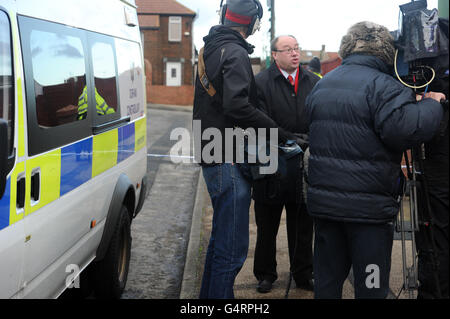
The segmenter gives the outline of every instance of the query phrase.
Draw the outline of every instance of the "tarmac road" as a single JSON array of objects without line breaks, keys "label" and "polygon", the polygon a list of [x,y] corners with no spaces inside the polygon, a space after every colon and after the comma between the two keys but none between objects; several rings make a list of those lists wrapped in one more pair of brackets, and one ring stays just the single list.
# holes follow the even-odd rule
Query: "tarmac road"
[{"label": "tarmac road", "polygon": [[179,298],[191,225],[193,208],[200,168],[197,164],[174,164],[168,156],[170,150],[177,141],[170,141],[170,134],[174,128],[186,128],[190,131],[192,124],[192,113],[178,109],[162,108],[148,108],[147,134],[149,190],[148,195],[142,210],[133,222],[132,227],[132,246],[130,266],[126,288],[122,296],[123,299],[175,299]]}]

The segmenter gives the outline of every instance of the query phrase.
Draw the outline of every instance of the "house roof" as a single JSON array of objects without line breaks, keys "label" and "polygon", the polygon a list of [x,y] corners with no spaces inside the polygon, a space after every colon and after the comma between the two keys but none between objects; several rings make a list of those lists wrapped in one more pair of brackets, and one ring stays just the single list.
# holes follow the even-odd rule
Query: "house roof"
[{"label": "house roof", "polygon": [[195,12],[174,0],[136,0],[137,9],[138,15],[153,14],[165,14],[188,15],[195,16],[196,14]]},{"label": "house roof", "polygon": [[321,54],[321,51],[313,50],[301,50],[300,55],[300,60],[303,62],[308,62],[314,58],[315,57],[316,57],[320,58]]},{"label": "house roof", "polygon": [[339,54],[336,52],[327,52],[328,58],[328,60],[334,60],[340,58]]},{"label": "house roof", "polygon": [[324,51],[324,52],[316,50],[301,50],[300,55],[300,59],[302,64],[308,63],[313,59],[311,58],[317,57],[322,61],[333,60],[339,57],[338,53],[334,52],[328,52]]}]

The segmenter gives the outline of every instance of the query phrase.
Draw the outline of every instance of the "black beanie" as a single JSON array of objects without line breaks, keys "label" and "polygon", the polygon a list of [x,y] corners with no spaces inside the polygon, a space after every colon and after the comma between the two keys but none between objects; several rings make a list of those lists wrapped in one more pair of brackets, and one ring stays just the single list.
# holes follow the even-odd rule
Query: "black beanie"
[{"label": "black beanie", "polygon": [[319,59],[320,58],[314,57],[309,63],[308,65],[309,69],[313,71],[314,72],[320,73],[321,71],[321,63]]},{"label": "black beanie", "polygon": [[[259,14],[258,6],[256,2],[258,0],[227,0],[227,9],[224,20],[223,24],[226,26],[247,26],[251,23],[254,16]],[[262,18],[262,11],[261,16]]]}]

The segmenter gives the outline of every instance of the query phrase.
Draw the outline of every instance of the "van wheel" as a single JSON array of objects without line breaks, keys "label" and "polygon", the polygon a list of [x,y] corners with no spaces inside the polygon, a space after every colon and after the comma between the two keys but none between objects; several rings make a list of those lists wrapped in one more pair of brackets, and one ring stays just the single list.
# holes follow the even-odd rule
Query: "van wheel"
[{"label": "van wheel", "polygon": [[124,206],[122,206],[120,216],[104,259],[96,264],[95,275],[94,279],[95,293],[97,298],[114,299],[119,299],[126,285],[129,266],[131,247],[131,240],[130,219],[128,209]]}]

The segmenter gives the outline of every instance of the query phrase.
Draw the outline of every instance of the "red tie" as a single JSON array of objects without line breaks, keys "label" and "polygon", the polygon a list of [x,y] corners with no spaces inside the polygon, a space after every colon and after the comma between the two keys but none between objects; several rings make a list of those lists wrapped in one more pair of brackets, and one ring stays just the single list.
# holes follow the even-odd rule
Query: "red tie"
[{"label": "red tie", "polygon": [[292,86],[296,85],[295,84],[295,83],[292,76],[290,74],[287,79],[288,79]]}]

